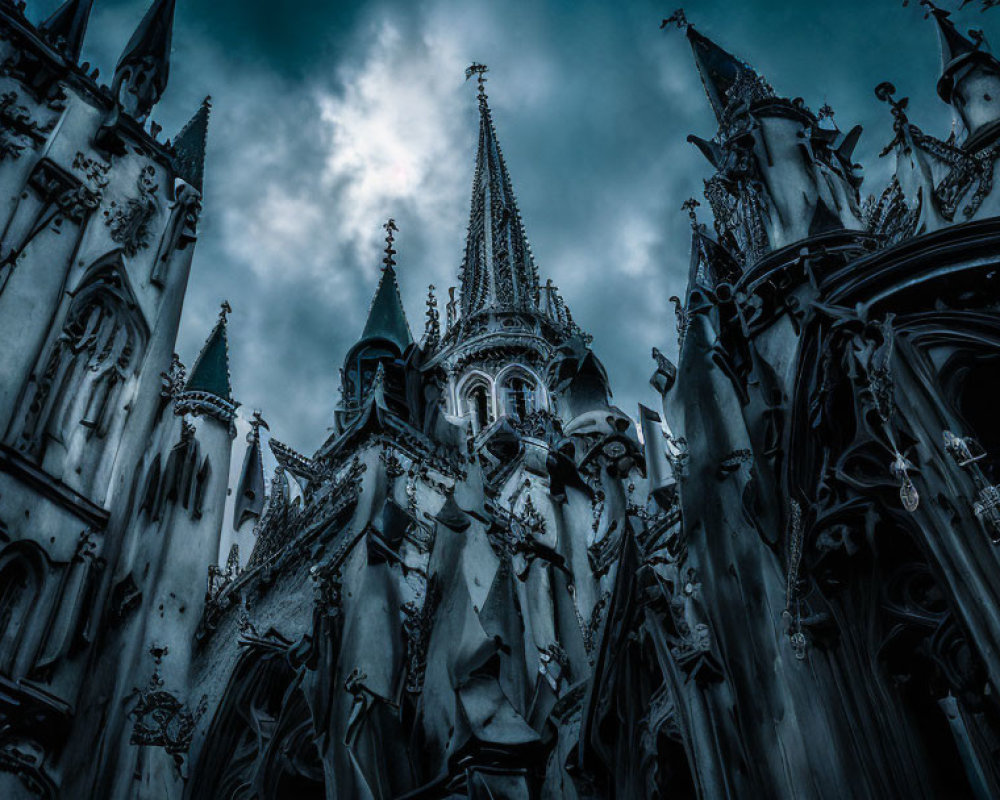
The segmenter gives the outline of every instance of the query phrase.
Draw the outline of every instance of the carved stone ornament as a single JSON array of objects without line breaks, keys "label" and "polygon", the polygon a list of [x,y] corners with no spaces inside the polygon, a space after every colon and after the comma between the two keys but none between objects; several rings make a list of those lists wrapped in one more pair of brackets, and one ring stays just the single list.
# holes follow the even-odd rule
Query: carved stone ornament
[{"label": "carved stone ornament", "polygon": [[151,235],[150,224],[157,211],[155,196],[158,186],[155,181],[155,169],[151,166],[146,166],[141,170],[136,183],[137,195],[126,200],[122,204],[112,201],[104,213],[105,223],[109,227],[112,240],[121,245],[125,256],[133,257],[141,250],[149,247]]}]

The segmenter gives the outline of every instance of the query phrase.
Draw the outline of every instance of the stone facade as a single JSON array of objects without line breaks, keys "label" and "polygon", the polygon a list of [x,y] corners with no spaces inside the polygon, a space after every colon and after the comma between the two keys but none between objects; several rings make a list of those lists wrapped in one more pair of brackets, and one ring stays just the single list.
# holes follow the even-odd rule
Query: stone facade
[{"label": "stone facade", "polygon": [[[661,411],[639,406],[637,421],[612,403],[606,372],[551,281],[543,283],[526,235],[485,90],[485,66],[468,68],[478,82],[479,131],[465,257],[442,314],[431,286],[423,332],[415,339],[401,302],[394,221],[387,221],[383,269],[362,334],[345,357],[333,433],[310,457],[282,444],[254,413],[230,521],[224,518],[235,416],[225,306],[189,371],[173,352],[199,219],[208,101],[170,143],[146,119],[166,87],[174,0],[154,0],[105,87],[78,59],[91,1],[70,0],[40,25],[0,0],[0,636],[0,796],[98,798],[499,798],[999,796],[1000,425],[990,403],[1000,380],[1000,220],[992,187],[1000,139],[1000,66],[980,36],[962,36],[944,11],[928,7],[943,44],[939,95],[959,116],[962,132],[943,142],[916,128],[890,84],[876,89],[891,111],[896,177],[865,202],[852,152],[860,133],[777,93],[760,75],[674,14],[664,26],[683,28],[720,129],[711,139],[690,138],[714,169],[704,191],[715,225],[700,224],[691,200],[691,274],[677,306],[678,364],[652,350]],[[235,546],[220,555],[224,528],[232,524]],[[264,447],[278,465],[267,481]]]}]

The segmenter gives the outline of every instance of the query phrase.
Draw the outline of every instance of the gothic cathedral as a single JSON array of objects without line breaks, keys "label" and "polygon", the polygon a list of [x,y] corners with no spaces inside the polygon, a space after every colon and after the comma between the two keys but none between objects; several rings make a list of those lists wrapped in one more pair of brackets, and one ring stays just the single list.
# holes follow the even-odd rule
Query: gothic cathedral
[{"label": "gothic cathedral", "polygon": [[[175,0],[155,0],[123,51],[108,87],[79,56],[93,0],[68,0],[43,22],[28,21],[22,1],[0,0],[0,797],[117,800],[499,799],[1000,797],[1000,418],[990,402],[1000,384],[1000,193],[993,190],[1000,145],[1000,66],[980,32],[961,33],[948,13],[926,3],[943,54],[937,93],[960,123],[947,141],[922,132],[890,83],[876,87],[891,122],[892,181],[864,200],[853,152],[861,133],[778,93],[760,74],[673,13],[663,34],[687,41],[719,130],[690,140],[708,162],[705,198],[713,224],[701,223],[691,200],[690,278],[676,303],[677,365],[654,347],[651,383],[661,408],[619,409],[589,336],[534,260],[489,103],[484,66],[475,63],[479,126],[468,229],[457,285],[439,302],[431,286],[423,330],[412,329],[401,298],[394,220],[388,220],[381,274],[363,331],[344,359],[332,434],[309,456],[282,443],[255,412],[237,484],[228,486],[237,410],[230,374],[226,303],[189,369],[173,352],[198,233],[209,101],[168,141],[148,116],[167,88]],[[265,446],[277,468],[265,477]]]}]

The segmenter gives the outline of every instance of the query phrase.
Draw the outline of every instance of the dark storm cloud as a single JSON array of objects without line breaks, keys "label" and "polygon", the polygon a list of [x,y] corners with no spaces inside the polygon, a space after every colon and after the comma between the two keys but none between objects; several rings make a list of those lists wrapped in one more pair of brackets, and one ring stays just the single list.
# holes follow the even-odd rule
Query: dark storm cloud
[{"label": "dark storm cloud", "polygon": [[[414,335],[422,330],[426,285],[453,285],[464,243],[477,123],[473,87],[463,84],[462,68],[474,59],[490,64],[489,99],[540,272],[560,286],[578,322],[595,336],[594,348],[609,368],[617,402],[629,413],[649,395],[650,347],[675,350],[674,318],[666,297],[683,292],[690,243],[681,201],[700,192],[709,167],[685,140],[688,132],[710,137],[715,127],[682,33],[657,29],[666,8],[658,3],[497,3],[432,0],[420,3],[331,3],[312,0],[284,6],[262,0],[179,0],[170,87],[155,116],[167,133],[180,127],[206,93],[214,97],[202,228],[178,345],[183,359],[192,362],[224,296],[232,302],[231,351],[234,386],[245,409],[263,408],[276,437],[311,453],[328,434],[343,355],[362,327],[377,276],[382,221],[391,214],[399,224],[400,278]],[[867,193],[881,190],[891,165],[874,157],[891,135],[889,111],[873,97],[872,88],[886,78],[911,97],[911,117],[933,133],[946,133],[951,119],[932,91],[939,66],[935,33],[919,9],[891,1],[823,3],[707,1],[688,4],[687,15],[701,30],[757,67],[782,95],[801,96],[814,110],[828,101],[842,129],[861,122],[866,129],[858,153],[868,169]],[[83,55],[107,75],[146,3],[98,1]],[[968,27],[993,23],[968,9],[959,20]],[[55,3],[38,3],[39,18]]]}]

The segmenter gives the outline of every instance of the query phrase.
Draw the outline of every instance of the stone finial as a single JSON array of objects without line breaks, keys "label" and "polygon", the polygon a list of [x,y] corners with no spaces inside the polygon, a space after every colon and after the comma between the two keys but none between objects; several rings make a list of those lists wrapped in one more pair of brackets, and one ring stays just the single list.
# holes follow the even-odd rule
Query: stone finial
[{"label": "stone finial", "polygon": [[485,84],[487,80],[484,73],[488,72],[488,66],[474,61],[465,71],[466,80],[470,79],[474,74],[476,76],[478,91],[478,96],[481,103],[485,103],[487,96],[485,92]]},{"label": "stone finial", "polygon": [[397,251],[393,249],[394,237],[394,233],[399,231],[393,218],[389,218],[386,223],[382,226],[386,231],[386,245],[384,250],[385,254],[383,260],[383,264],[385,268],[395,267],[395,262],[394,257]]}]

